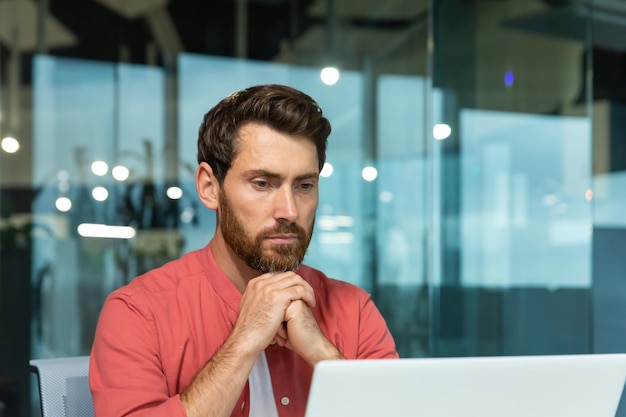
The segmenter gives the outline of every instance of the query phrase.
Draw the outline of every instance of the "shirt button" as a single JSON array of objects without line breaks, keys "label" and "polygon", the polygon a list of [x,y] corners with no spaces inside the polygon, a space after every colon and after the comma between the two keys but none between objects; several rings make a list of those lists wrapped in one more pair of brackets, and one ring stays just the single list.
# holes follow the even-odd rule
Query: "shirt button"
[{"label": "shirt button", "polygon": [[286,406],[287,405],[288,405],[290,401],[288,397],[282,397],[280,401],[281,401],[281,404]]},{"label": "shirt button", "polygon": [[244,410],[245,406],[245,401],[241,403],[241,410]]}]

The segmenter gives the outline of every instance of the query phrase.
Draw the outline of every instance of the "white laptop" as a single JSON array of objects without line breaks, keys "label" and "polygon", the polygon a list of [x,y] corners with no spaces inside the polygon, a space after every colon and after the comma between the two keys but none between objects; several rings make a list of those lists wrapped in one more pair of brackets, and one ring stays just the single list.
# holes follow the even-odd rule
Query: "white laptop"
[{"label": "white laptop", "polygon": [[324,361],[315,366],[305,417],[614,417],[619,403],[626,378],[626,354],[589,354],[583,355],[521,356],[364,360]]}]

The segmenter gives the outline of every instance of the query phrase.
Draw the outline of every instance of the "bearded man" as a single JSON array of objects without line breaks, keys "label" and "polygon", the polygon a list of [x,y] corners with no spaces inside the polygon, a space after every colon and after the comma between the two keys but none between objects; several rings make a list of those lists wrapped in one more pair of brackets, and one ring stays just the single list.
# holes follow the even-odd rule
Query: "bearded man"
[{"label": "bearded man", "polygon": [[303,417],[314,366],[322,360],[398,358],[393,338],[368,293],[354,285],[327,277],[320,271],[301,264],[312,236],[318,200],[319,174],[325,162],[327,139],[332,128],[315,101],[300,91],[281,85],[260,85],[239,91],[221,101],[206,114],[199,130],[196,187],[199,198],[208,209],[216,211],[216,232],[207,246],[138,277],[109,295],[102,309],[92,349],[90,365],[90,385],[97,417],[145,416],[160,417],[225,417],[230,416]]}]

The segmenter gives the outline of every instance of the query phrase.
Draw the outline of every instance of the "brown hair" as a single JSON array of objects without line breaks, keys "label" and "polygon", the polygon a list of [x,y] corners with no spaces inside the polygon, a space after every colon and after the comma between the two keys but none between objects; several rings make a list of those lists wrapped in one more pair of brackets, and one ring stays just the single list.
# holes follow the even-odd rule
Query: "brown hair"
[{"label": "brown hair", "polygon": [[208,162],[221,185],[236,155],[239,129],[249,121],[264,124],[282,133],[307,137],[316,147],[320,172],[325,162],[326,156],[327,139],[331,131],[330,123],[324,116],[319,106],[311,97],[300,91],[290,87],[281,85],[259,85],[235,92],[221,101],[206,113],[199,129],[197,163]]}]

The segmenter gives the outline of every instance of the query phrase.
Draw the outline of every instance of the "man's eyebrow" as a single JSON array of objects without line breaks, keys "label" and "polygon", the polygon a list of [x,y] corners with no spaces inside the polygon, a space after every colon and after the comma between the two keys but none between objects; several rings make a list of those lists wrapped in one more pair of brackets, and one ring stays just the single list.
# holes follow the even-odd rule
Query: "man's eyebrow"
[{"label": "man's eyebrow", "polygon": [[[255,169],[253,170],[248,170],[243,173],[244,176],[250,178],[260,176],[278,179],[282,177],[280,174],[270,171],[262,169]],[[311,172],[309,173],[301,174],[296,177],[297,180],[311,179],[315,179],[319,178],[319,172]]]},{"label": "man's eyebrow", "polygon": [[253,169],[255,170],[250,170],[244,171],[243,176],[252,178],[253,177],[261,176],[265,177],[278,178],[281,176],[277,173],[262,169]]}]

